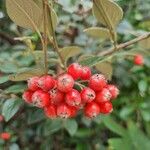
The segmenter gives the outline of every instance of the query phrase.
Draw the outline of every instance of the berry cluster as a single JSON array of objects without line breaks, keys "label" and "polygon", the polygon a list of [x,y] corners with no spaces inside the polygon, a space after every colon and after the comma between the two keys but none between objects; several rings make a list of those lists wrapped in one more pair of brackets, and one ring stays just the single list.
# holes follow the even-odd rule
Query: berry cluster
[{"label": "berry cluster", "polygon": [[[46,116],[52,119],[57,117],[64,118],[69,118],[74,117],[76,116],[78,111],[82,109],[84,110],[85,117],[86,116],[90,118],[95,117],[101,113],[106,114],[108,114],[112,112],[113,108],[111,101],[111,100],[116,99],[119,93],[119,91],[116,86],[108,84],[107,85],[107,80],[105,78],[102,74],[94,74],[93,76],[89,67],[83,67],[76,63],[72,63],[68,68],[67,73],[59,75],[56,79],[49,75],[45,75],[41,77],[33,77],[28,80],[28,90],[25,91],[23,95],[23,99],[28,103],[32,104],[40,108],[43,108]],[[80,91],[79,89],[80,86]]]},{"label": "berry cluster", "polygon": [[2,139],[6,141],[10,139],[11,138],[11,134],[8,132],[4,132],[0,134],[0,139]]}]

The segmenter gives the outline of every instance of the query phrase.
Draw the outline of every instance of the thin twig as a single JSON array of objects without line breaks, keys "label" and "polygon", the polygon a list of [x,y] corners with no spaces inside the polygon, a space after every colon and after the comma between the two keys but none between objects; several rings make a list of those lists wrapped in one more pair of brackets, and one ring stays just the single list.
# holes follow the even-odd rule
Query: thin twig
[{"label": "thin twig", "polygon": [[48,71],[48,66],[47,53],[48,49],[47,48],[47,7],[46,0],[43,0],[43,11],[44,19],[43,23],[44,33],[43,37],[44,45],[43,49],[44,53],[44,62],[45,72],[47,75]]},{"label": "thin twig", "polygon": [[62,64],[65,69],[65,61],[62,56],[60,52],[59,53],[59,49],[56,37],[53,25],[52,15],[52,11],[50,6],[49,3],[47,3],[48,5],[50,16],[50,21],[52,30],[52,34],[53,40],[52,44],[59,57]]},{"label": "thin twig", "polygon": [[[117,46],[117,51],[132,45],[138,42],[148,38],[150,37],[150,32],[147,32],[149,33],[140,36],[132,40],[121,44]],[[106,56],[111,54],[115,52],[116,52],[114,47],[112,48],[111,48],[107,50],[103,51],[99,53],[99,56]]]}]

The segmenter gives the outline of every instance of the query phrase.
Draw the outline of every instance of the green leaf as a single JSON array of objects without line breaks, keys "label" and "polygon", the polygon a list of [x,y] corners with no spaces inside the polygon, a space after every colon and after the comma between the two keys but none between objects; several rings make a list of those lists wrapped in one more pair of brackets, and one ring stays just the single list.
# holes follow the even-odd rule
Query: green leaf
[{"label": "green leaf", "polygon": [[6,100],[6,101],[3,106],[2,109],[2,114],[7,122],[8,121],[18,112],[18,111],[22,104],[22,100],[20,99],[10,99]]},{"label": "green leaf", "polygon": [[82,60],[81,58],[79,62],[81,65],[88,66],[93,66],[97,64],[103,60],[103,57],[97,56],[87,56],[83,58],[82,56]]},{"label": "green leaf", "polygon": [[1,76],[0,79],[0,84],[7,82],[9,80],[9,76]]},{"label": "green leaf", "polygon": [[109,144],[109,148],[115,150],[132,150],[133,148],[133,146],[131,142],[126,138],[111,138],[111,140],[110,138],[108,142]]},{"label": "green leaf", "polygon": [[75,134],[77,131],[78,125],[76,121],[72,119],[68,119],[67,121],[66,119],[64,126],[65,128],[71,136],[75,135]]},{"label": "green leaf", "polygon": [[96,27],[91,27],[84,30],[84,31],[86,34],[95,38],[104,39],[109,39],[111,37],[108,29],[104,28]]},{"label": "green leaf", "polygon": [[120,6],[118,5],[114,2],[110,0],[94,0],[93,7],[93,13],[97,20],[104,25],[111,29],[116,27],[122,18],[123,16],[123,12]]},{"label": "green leaf", "polygon": [[58,119],[54,120],[48,120],[45,125],[44,132],[45,135],[47,136],[52,134],[58,131],[62,128],[62,120]]},{"label": "green leaf", "polygon": [[107,79],[110,80],[112,79],[113,72],[113,68],[111,63],[107,62],[104,62],[96,64],[96,69],[102,73],[103,74],[104,74]]},{"label": "green leaf", "polygon": [[150,148],[150,139],[136,126],[133,122],[129,122],[128,125],[129,137],[130,135],[131,141],[132,141],[134,145],[134,149],[139,150],[149,150]]},{"label": "green leaf", "polygon": [[12,75],[9,76],[9,79],[12,81],[23,81],[29,79],[31,77],[36,76],[40,76],[44,74],[44,72],[43,68],[38,69],[40,68],[33,68],[31,69],[27,69],[26,71],[22,72]]},{"label": "green leaf", "polygon": [[18,93],[22,93],[26,88],[27,87],[23,84],[19,84],[17,85],[13,85],[9,87],[6,89],[5,90],[6,93],[16,93],[14,94]]},{"label": "green leaf", "polygon": [[62,57],[65,61],[66,64],[68,60],[70,57],[71,57],[79,55],[82,51],[80,47],[74,46],[67,46],[69,47],[65,47],[60,49],[60,53]]},{"label": "green leaf", "polygon": [[116,122],[109,116],[102,116],[102,120],[106,127],[112,131],[113,132],[121,136],[124,136],[126,134],[126,130],[120,125]]},{"label": "green leaf", "polygon": [[[18,25],[22,27],[31,29],[35,31],[39,31],[38,30],[42,32],[44,31],[43,24],[43,6],[41,2],[37,1],[38,2],[31,0],[30,1],[24,0],[6,0],[6,4],[7,12],[10,18]],[[51,8],[52,17],[53,27],[55,30],[58,21],[57,16],[54,10],[52,9]],[[51,17],[49,12],[48,11],[49,16],[47,17],[49,18],[47,23],[48,25],[48,29],[51,36],[52,31],[51,33],[52,28],[49,20]]]},{"label": "green leaf", "polygon": [[30,0],[31,1],[23,0],[6,0],[6,4],[7,12],[10,18],[18,25],[22,27],[31,29],[35,31],[36,30],[35,28],[41,29],[42,19],[43,21],[42,16],[42,10],[38,7],[34,1]]},{"label": "green leaf", "polygon": [[16,65],[11,62],[5,62],[4,64],[0,64],[0,71],[6,73],[16,73],[18,68],[17,67]]},{"label": "green leaf", "polygon": [[143,93],[147,90],[148,86],[147,82],[144,80],[142,80],[138,82],[138,87],[140,92]]}]

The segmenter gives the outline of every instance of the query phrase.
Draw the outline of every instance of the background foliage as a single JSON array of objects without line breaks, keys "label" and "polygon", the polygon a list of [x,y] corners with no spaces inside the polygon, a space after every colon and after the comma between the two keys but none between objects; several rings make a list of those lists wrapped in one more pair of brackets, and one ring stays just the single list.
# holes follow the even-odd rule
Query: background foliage
[{"label": "background foliage", "polygon": [[[32,55],[30,55],[31,51],[23,42],[16,41],[12,38],[20,36],[18,35],[32,36],[33,45],[37,50],[40,46],[39,39],[36,33],[16,27],[8,17],[5,8],[4,0],[0,0],[0,90],[0,111],[5,117],[6,122],[0,124],[0,132],[8,131],[13,135],[10,141],[6,143],[0,139],[0,149],[8,148],[11,150],[33,150],[31,149],[47,150],[52,149],[57,150],[64,149],[87,150],[103,150],[107,149],[112,150],[150,150],[150,70],[150,57],[146,55],[145,58],[145,64],[143,67],[135,66],[132,60],[133,56],[129,51],[124,52],[132,55],[129,56],[119,52],[118,57],[115,57],[113,61],[113,73],[112,82],[118,85],[121,92],[119,98],[113,102],[114,106],[114,112],[109,116],[101,116],[93,120],[89,120],[80,116],[80,114],[76,119],[68,120],[57,120],[51,121],[44,116],[42,111],[33,107],[24,104],[21,98],[21,94],[26,87],[24,82],[15,82],[9,81],[8,74],[17,73],[32,68],[34,65],[34,59]],[[86,54],[96,53],[111,44],[107,41],[94,39],[86,35],[83,31],[86,27],[96,26],[97,22],[89,12],[83,14],[83,11],[87,10],[92,6],[89,0],[84,1],[68,0],[59,1],[60,5],[57,5],[55,9],[59,17],[59,24],[56,30],[58,42],[61,47],[65,45],[79,45]],[[119,36],[119,42],[124,42],[131,39],[140,33],[146,31],[150,31],[150,0],[117,0],[115,1],[124,9],[124,18],[117,29]],[[51,68],[54,68],[57,61],[56,56],[49,46],[49,54],[52,58],[48,61]],[[133,51],[139,49],[139,45],[135,45],[125,50],[131,50]],[[37,59],[41,59],[41,56],[37,55]],[[36,70],[39,75],[41,73]]]}]

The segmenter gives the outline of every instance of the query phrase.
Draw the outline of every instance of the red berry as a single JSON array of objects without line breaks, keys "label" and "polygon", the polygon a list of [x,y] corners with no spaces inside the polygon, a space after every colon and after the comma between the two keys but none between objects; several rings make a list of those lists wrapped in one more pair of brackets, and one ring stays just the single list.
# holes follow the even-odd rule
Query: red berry
[{"label": "red berry", "polygon": [[38,84],[39,77],[34,77],[30,78],[27,82],[28,82],[28,89],[32,91],[35,91],[39,89]]},{"label": "red berry", "polygon": [[66,93],[67,92],[71,91],[74,85],[74,79],[72,78],[73,77],[68,74],[64,74],[58,77],[57,85],[57,88],[61,91]]},{"label": "red berry", "polygon": [[139,54],[135,56],[134,59],[134,64],[139,65],[143,65],[144,63],[144,59],[142,55]]},{"label": "red berry", "polygon": [[6,132],[4,132],[0,134],[0,138],[4,140],[9,140],[11,136],[10,133]]},{"label": "red berry", "polygon": [[30,103],[32,103],[32,99],[33,91],[29,90],[27,90],[23,93],[22,98],[23,98],[25,102]]},{"label": "red berry", "polygon": [[112,95],[111,94],[109,90],[105,88],[103,88],[102,91],[101,91],[97,93],[96,92],[96,97],[95,101],[99,103],[105,102],[110,100]]},{"label": "red berry", "polygon": [[55,81],[50,75],[46,75],[42,77],[38,80],[38,85],[42,90],[47,91],[51,89],[55,86]]},{"label": "red berry", "polygon": [[78,109],[77,108],[73,106],[69,106],[70,112],[71,110],[70,118],[72,118],[76,116],[78,111]]},{"label": "red berry", "polygon": [[119,94],[119,89],[114,85],[110,85],[112,84],[106,86],[106,87],[109,91],[111,94],[111,99],[116,99]]},{"label": "red berry", "polygon": [[78,106],[81,102],[81,98],[80,94],[77,90],[73,89],[71,91],[66,94],[66,98],[64,99],[66,99],[66,103],[70,106]]},{"label": "red berry", "polygon": [[99,108],[100,106],[100,113],[106,114],[110,114],[113,110],[113,107],[111,102],[110,101],[106,101],[108,102],[100,103]]},{"label": "red berry", "polygon": [[87,87],[88,88],[84,88],[81,92],[81,98],[83,102],[83,103],[87,103],[93,101],[94,100],[96,96],[94,91],[91,89]]},{"label": "red berry", "polygon": [[45,115],[49,118],[53,119],[57,117],[56,106],[52,105],[50,105],[44,108]]},{"label": "red berry", "polygon": [[72,76],[75,80],[80,78],[82,74],[82,69],[81,65],[78,64],[78,63],[75,63],[71,64],[68,68],[68,69],[67,73]]},{"label": "red berry", "polygon": [[92,72],[91,74],[91,69],[90,68],[85,66],[85,67],[82,68],[82,72],[81,79],[84,80],[89,80],[89,77],[90,79]]},{"label": "red berry", "polygon": [[64,101],[64,93],[60,91],[56,88],[53,89],[49,91],[51,92],[49,92],[50,94],[51,103],[55,105],[58,105]]},{"label": "red berry", "polygon": [[37,90],[37,91],[33,93],[32,97],[32,101],[34,105],[40,108],[42,108],[48,106],[50,103],[50,95],[47,93],[41,90]]},{"label": "red berry", "polygon": [[70,117],[72,112],[71,111],[70,107],[69,106],[65,104],[60,104],[62,105],[57,106],[57,115],[61,118],[69,118]]},{"label": "red berry", "polygon": [[4,118],[1,114],[0,116],[0,122],[3,122],[4,120]]},{"label": "red berry", "polygon": [[106,86],[107,82],[105,78],[102,74],[96,74],[92,76],[89,81],[89,87],[95,91],[101,91],[103,88],[104,87]]},{"label": "red berry", "polygon": [[97,117],[95,116],[99,115],[100,111],[100,108],[98,104],[94,102],[90,102],[92,103],[88,103],[85,108],[85,112],[84,110],[85,116],[86,116],[90,118]]}]

